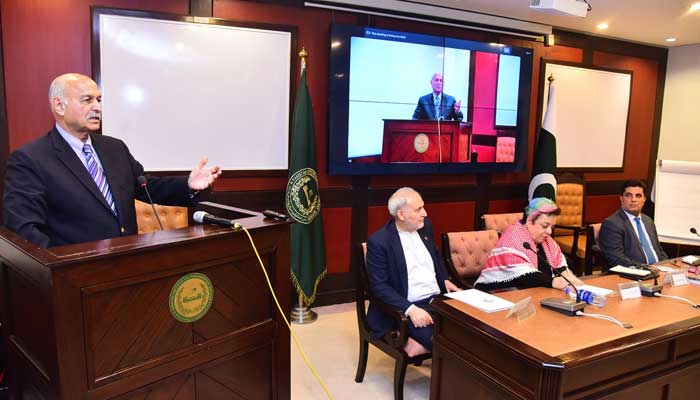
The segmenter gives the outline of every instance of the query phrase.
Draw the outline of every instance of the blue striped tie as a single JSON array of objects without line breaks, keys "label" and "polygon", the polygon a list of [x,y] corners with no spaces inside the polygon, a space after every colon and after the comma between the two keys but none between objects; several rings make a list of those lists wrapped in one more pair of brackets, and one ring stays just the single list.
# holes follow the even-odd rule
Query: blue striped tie
[{"label": "blue striped tie", "polygon": [[646,237],[642,228],[640,219],[639,217],[635,217],[637,232],[639,237],[640,243],[644,252],[648,263],[652,264],[657,262],[650,244]]},{"label": "blue striped tie", "polygon": [[98,188],[111,208],[112,212],[116,215],[116,207],[104,172],[95,159],[93,155],[93,148],[88,144],[83,145],[83,152],[86,158],[87,167],[88,171],[95,182]]}]

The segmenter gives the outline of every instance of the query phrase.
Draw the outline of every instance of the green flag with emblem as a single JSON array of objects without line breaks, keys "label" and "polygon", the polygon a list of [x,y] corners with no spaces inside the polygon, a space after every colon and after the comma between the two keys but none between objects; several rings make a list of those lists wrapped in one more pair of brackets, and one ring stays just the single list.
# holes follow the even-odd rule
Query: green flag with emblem
[{"label": "green flag with emblem", "polygon": [[318,284],[326,273],[326,259],[320,197],[316,170],[315,135],[312,104],[306,81],[306,71],[302,64],[302,74],[296,95],[293,115],[291,156],[285,200],[286,212],[294,222],[291,227],[291,278],[296,289],[306,305],[311,305],[315,298]]}]

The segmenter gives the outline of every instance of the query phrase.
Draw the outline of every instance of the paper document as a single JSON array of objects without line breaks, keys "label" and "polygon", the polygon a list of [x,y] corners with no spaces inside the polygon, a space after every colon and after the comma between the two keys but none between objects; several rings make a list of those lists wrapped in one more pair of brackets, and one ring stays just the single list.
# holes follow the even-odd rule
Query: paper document
[{"label": "paper document", "polygon": [[612,268],[610,268],[610,271],[629,275],[633,275],[643,277],[648,275],[651,273],[650,271],[641,269],[626,267],[619,265]]},{"label": "paper document", "polygon": [[511,302],[490,294],[474,289],[470,289],[466,290],[448,293],[447,292],[446,296],[457,300],[486,312],[490,313],[505,310],[510,308],[515,304]]},{"label": "paper document", "polygon": [[700,260],[696,257],[691,255],[687,256],[686,256],[681,259],[683,262],[688,264],[695,265],[694,263],[698,260]]}]

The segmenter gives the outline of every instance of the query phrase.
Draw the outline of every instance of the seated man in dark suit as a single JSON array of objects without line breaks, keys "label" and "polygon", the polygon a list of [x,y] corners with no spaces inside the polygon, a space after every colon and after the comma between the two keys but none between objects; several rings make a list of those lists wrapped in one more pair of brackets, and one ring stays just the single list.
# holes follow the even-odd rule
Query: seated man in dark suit
[{"label": "seated man in dark suit", "polygon": [[660,244],[654,222],[651,218],[641,212],[646,200],[646,185],[638,180],[629,180],[624,183],[622,192],[620,196],[621,208],[605,220],[602,224],[599,236],[599,244],[602,252],[607,262],[606,270],[617,265],[626,266],[644,264],[651,264],[668,258]]},{"label": "seated man in dark suit", "polygon": [[[52,82],[49,92],[50,107],[56,122],[54,128],[45,135],[13,152],[8,159],[4,195],[4,221],[7,227],[33,243],[45,247],[105,239],[137,233],[134,199],[148,201],[145,191],[136,181],[144,172],[142,165],[133,158],[125,144],[120,140],[99,134],[101,119],[101,93],[96,83],[88,77],[80,74],[66,74],[58,77]],[[220,167],[205,168],[207,160],[205,156],[188,177],[149,177],[147,183],[154,202],[167,205],[192,206],[198,191],[208,188],[221,174]]]},{"label": "seated man in dark suit", "polygon": [[436,73],[432,76],[431,83],[433,92],[424,96],[420,97],[412,118],[415,120],[463,120],[463,113],[460,111],[461,101],[456,102],[454,97],[442,92],[443,84],[443,77],[441,73]]},{"label": "seated man in dark suit", "polygon": [[[432,349],[432,327],[433,321],[429,304],[433,297],[442,293],[459,290],[448,278],[442,259],[434,243],[432,228],[427,216],[421,196],[412,188],[401,188],[392,195],[388,202],[389,211],[393,218],[382,228],[371,236],[367,243],[367,268],[371,292],[382,301],[403,310],[410,320],[408,335],[428,350]],[[367,316],[369,325],[375,338],[381,337],[392,328],[393,320],[374,305],[370,303]]]}]

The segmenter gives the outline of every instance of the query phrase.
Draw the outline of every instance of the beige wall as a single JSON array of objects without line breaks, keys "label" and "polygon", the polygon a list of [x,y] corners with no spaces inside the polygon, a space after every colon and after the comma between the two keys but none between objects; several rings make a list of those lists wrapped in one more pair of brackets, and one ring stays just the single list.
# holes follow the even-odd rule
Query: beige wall
[{"label": "beige wall", "polygon": [[667,71],[665,86],[658,159],[693,161],[700,161],[700,45],[690,45],[670,48],[669,51]]}]

